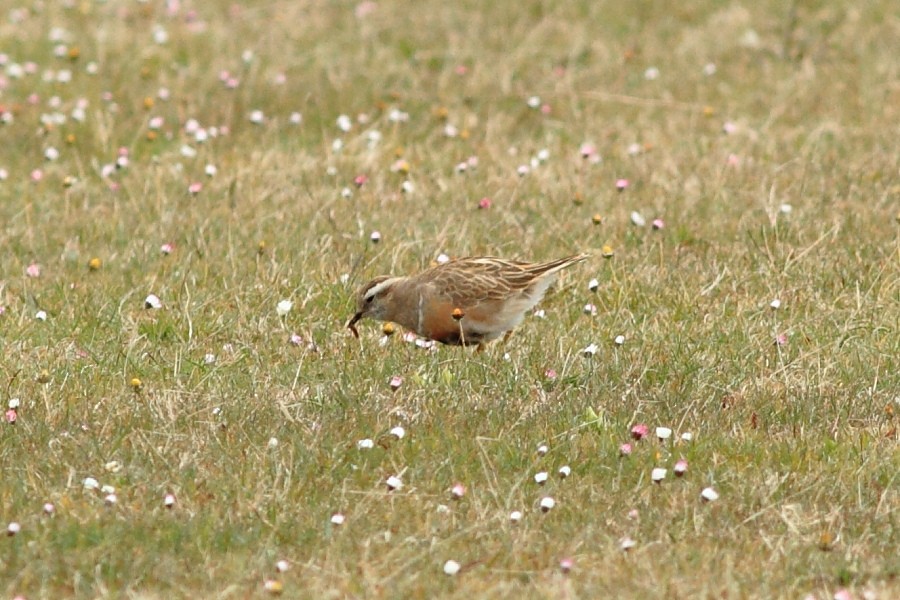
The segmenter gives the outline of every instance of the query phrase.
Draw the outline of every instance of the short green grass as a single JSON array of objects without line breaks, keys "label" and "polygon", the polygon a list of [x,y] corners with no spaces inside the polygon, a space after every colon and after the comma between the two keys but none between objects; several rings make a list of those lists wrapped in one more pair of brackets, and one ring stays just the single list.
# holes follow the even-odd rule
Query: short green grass
[{"label": "short green grass", "polygon": [[[264,581],[277,581],[286,597],[829,597],[839,592],[886,599],[900,595],[897,413],[900,409],[900,152],[900,21],[888,0],[764,2],[443,2],[187,2],[171,16],[162,1],[3,3],[0,103],[3,112],[0,195],[0,387],[4,406],[17,397],[16,424],[0,424],[0,525],[19,523],[20,533],[0,539],[0,592],[7,597],[245,598],[266,596]],[[543,260],[588,250],[592,259],[567,271],[542,304],[547,318],[530,317],[510,340],[479,354],[451,347],[425,352],[395,335],[380,345],[381,326],[363,322],[360,342],[345,330],[355,288],[371,276],[423,269],[441,253]],[[652,432],[624,459],[618,452],[637,422]],[[116,504],[82,485],[88,476],[115,488]],[[219,134],[201,143],[184,130],[189,118]],[[593,143],[603,160],[595,165],[578,154],[582,143]],[[129,165],[103,178],[121,148],[128,150]],[[545,149],[550,157],[522,177],[516,171]],[[670,469],[662,485],[649,480],[654,466]],[[657,442],[656,426],[673,428],[673,441]],[[713,504],[699,498],[707,485],[721,494]],[[679,458],[689,461],[684,478],[671,475]],[[463,566],[455,577],[442,573],[451,558]],[[405,484],[391,493],[384,482],[394,474]],[[558,502],[546,515],[538,507],[545,495]],[[79,99],[86,100],[82,122],[71,118]],[[275,313],[284,298],[294,303],[286,317]],[[335,124],[342,113],[353,121],[348,133]],[[450,498],[455,482],[467,487],[461,500]],[[390,120],[393,108],[409,114],[407,123]],[[233,90],[219,80],[222,70],[239,83]],[[542,488],[532,478],[541,470],[551,475]],[[144,309],[151,292],[164,308]],[[478,168],[455,169],[473,155]]]}]

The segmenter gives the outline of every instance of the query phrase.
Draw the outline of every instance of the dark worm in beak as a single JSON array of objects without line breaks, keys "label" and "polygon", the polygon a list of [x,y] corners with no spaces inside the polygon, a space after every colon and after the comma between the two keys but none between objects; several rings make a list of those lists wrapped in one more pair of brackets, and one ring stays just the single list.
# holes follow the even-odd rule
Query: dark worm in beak
[{"label": "dark worm in beak", "polygon": [[358,340],[359,334],[355,326],[356,323],[362,319],[363,313],[359,312],[353,316],[347,324],[347,327]]}]

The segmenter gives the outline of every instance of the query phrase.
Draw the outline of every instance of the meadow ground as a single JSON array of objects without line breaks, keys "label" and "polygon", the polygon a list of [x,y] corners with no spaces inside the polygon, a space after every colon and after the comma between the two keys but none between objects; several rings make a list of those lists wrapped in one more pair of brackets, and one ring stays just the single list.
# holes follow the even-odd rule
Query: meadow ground
[{"label": "meadow ground", "polygon": [[[3,2],[0,29],[0,386],[5,414],[0,436],[0,595],[34,598],[174,598],[339,597],[897,598],[900,594],[898,413],[900,409],[900,151],[900,21],[891,1],[749,1],[245,2]],[[358,341],[344,328],[356,286],[374,275],[416,271],[443,255],[489,254],[542,261],[582,250],[594,256],[566,273],[511,340],[479,354],[452,347],[427,350],[365,322]]]}]

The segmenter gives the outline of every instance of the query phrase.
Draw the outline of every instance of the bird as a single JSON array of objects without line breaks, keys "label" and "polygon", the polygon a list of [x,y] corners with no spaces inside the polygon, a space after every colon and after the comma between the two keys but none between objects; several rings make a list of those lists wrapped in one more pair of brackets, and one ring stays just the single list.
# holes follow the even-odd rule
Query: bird
[{"label": "bird", "polygon": [[485,344],[509,333],[521,323],[526,312],[538,303],[561,270],[587,259],[589,254],[578,254],[547,262],[533,263],[486,256],[460,258],[443,263],[411,276],[378,276],[362,286],[356,294],[356,312],[346,325],[355,337],[360,337],[355,324],[366,318],[397,323],[423,337],[448,345],[464,346]]}]

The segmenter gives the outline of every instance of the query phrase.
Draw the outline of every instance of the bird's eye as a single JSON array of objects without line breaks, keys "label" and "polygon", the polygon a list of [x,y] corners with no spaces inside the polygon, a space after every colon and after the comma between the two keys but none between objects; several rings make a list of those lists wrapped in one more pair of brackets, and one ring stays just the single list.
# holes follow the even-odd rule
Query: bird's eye
[{"label": "bird's eye", "polygon": [[367,304],[371,304],[374,299],[374,295],[370,296],[369,296],[365,299],[365,303]]}]

